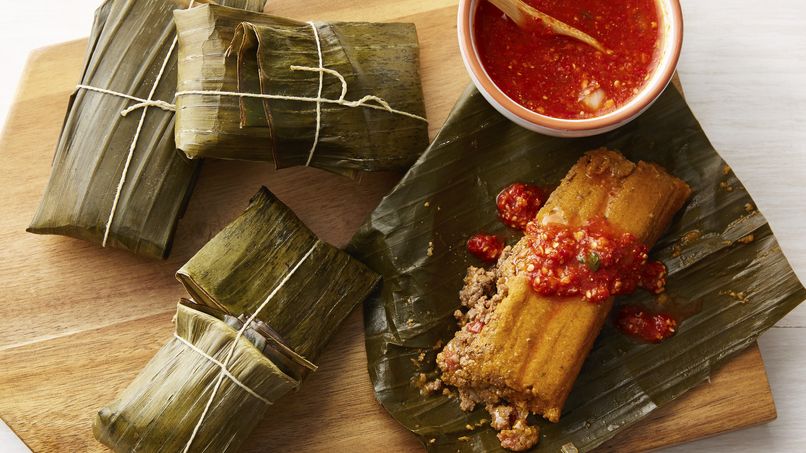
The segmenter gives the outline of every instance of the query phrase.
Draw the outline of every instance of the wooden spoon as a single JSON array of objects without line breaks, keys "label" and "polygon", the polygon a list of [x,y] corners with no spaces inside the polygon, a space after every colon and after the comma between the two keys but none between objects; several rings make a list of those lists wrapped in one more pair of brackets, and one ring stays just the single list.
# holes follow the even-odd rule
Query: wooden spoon
[{"label": "wooden spoon", "polygon": [[521,0],[487,0],[499,9],[511,19],[522,29],[528,29],[531,23],[536,20],[540,21],[555,34],[567,36],[578,40],[606,54],[612,53],[604,47],[598,40],[576,28],[571,26],[540,11],[527,4]]}]

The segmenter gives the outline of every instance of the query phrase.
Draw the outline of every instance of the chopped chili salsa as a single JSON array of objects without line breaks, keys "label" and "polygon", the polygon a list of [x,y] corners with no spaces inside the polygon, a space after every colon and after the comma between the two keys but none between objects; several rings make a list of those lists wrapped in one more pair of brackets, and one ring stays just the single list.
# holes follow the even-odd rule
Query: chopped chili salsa
[{"label": "chopped chili salsa", "polygon": [[566,119],[578,119],[600,116],[625,104],[637,94],[649,78],[656,65],[659,42],[658,12],[655,0],[524,0],[531,6],[594,37],[608,50],[607,55],[573,38],[554,34],[539,22],[533,27],[523,30],[488,1],[480,2],[475,19],[475,42],[482,63],[494,83],[511,99],[529,109],[548,116]]},{"label": "chopped chili salsa", "polygon": [[616,325],[620,331],[629,336],[651,343],[659,343],[668,338],[674,335],[677,329],[677,320],[669,314],[661,313],[653,313],[639,306],[631,305],[620,307],[616,320]]},{"label": "chopped chili salsa", "polygon": [[545,200],[544,193],[539,187],[523,183],[514,183],[503,189],[498,195],[496,200],[499,218],[507,226],[521,230],[524,230],[529,222],[534,219]]},{"label": "chopped chili salsa", "polygon": [[544,225],[538,222],[530,222],[526,230],[529,252],[524,262],[525,269],[529,276],[532,288],[539,294],[549,296],[580,296],[592,303],[599,303],[610,297],[634,292],[639,286],[655,293],[663,292],[665,286],[666,268],[662,263],[648,260],[648,249],[631,234],[617,231],[602,218],[591,221],[580,227],[572,227],[562,224],[551,223]]},{"label": "chopped chili salsa", "polygon": [[481,260],[487,262],[493,262],[497,261],[503,250],[505,245],[503,241],[496,236],[480,233],[472,236],[467,242],[467,248],[469,252]]}]

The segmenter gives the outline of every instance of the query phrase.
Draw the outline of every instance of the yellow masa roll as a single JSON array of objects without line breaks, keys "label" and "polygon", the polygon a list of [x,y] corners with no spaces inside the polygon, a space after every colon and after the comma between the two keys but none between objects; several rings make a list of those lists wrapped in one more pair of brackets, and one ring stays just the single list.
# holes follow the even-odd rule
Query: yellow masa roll
[{"label": "yellow masa roll", "polygon": [[[479,269],[470,269],[463,294],[476,294],[494,306],[484,328],[476,334],[462,328],[438,357],[443,382],[458,388],[464,409],[468,409],[477,403],[486,404],[495,421],[494,406],[504,402],[540,415],[553,422],[559,421],[563,406],[578,374],[613,305],[613,297],[601,303],[591,303],[580,297],[544,297],[532,290],[524,268],[529,247],[524,237],[499,263],[496,269],[486,272],[495,278],[494,294],[468,290],[468,286],[478,282]],[[538,222],[580,226],[593,219],[603,218],[616,229],[633,234],[641,242],[652,247],[692,192],[687,184],[657,165],[645,162],[633,163],[618,152],[600,149],[587,153],[574,165],[537,215]],[[450,355],[458,366],[446,366],[446,357]],[[471,306],[466,299],[463,304]]]}]

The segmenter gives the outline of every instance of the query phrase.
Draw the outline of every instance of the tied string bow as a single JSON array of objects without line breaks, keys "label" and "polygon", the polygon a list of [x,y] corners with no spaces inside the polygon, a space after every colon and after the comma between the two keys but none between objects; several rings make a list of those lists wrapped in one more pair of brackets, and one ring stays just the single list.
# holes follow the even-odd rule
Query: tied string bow
[{"label": "tied string bow", "polygon": [[[320,73],[317,97],[279,95],[209,90],[191,90],[175,92],[174,98],[195,95],[211,95],[274,100],[283,100],[316,103],[316,128],[313,142],[305,165],[310,166],[319,141],[321,126],[321,104],[339,105],[350,108],[366,108],[384,111],[425,122],[428,120],[421,116],[393,108],[386,100],[374,95],[367,95],[357,100],[351,101],[346,99],[348,84],[343,75],[335,70],[324,67],[323,54],[318,29],[314,22],[309,22],[316,43],[318,55],[318,67],[301,66],[293,65],[288,68],[292,71],[307,71]],[[85,90],[127,99],[136,103],[119,112],[124,117],[136,110],[142,109],[142,113],[130,146],[104,231],[102,246],[106,247],[110,231],[132,159],[143,127],[148,108],[153,107],[172,112],[176,112],[176,105],[163,100],[153,99],[155,93],[178,42],[179,38],[175,37],[152,87],[146,99],[115,91],[83,84],[76,85],[78,90]],[[322,93],[325,73],[335,77],[341,82],[341,94],[337,99],[323,98]],[[194,6],[192,1],[190,7]]]}]

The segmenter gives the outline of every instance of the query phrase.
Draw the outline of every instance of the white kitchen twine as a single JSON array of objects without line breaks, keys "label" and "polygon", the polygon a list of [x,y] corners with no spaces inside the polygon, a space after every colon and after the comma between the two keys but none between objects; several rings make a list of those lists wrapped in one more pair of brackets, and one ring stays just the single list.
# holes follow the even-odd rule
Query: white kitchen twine
[{"label": "white kitchen twine", "polygon": [[[313,31],[317,48],[319,76],[317,99],[322,98],[324,72],[323,59],[323,55],[318,30],[313,22],[308,22]],[[316,101],[316,119],[317,127],[316,127],[314,140],[305,165],[309,166],[312,159],[314,151],[318,143],[320,131],[321,115],[321,101]],[[344,93],[344,88],[341,92]]]},{"label": "white kitchen twine", "polygon": [[[129,167],[143,127],[147,111],[148,105],[145,105],[136,130],[131,143],[129,149],[123,170],[117,187],[115,196],[105,228],[102,247],[106,247],[107,242],[110,229],[123,187],[125,183]],[[175,37],[169,50],[166,55],[156,79],[145,102],[159,102],[151,100],[155,93],[178,41],[178,37]],[[84,87],[79,84],[79,88]]]},{"label": "white kitchen twine", "polygon": [[254,397],[267,405],[271,405],[273,403],[262,396],[244,384],[228,370],[224,364],[208,354],[175,332],[174,337],[186,346],[216,365],[220,368],[222,373],[234,383]]},{"label": "white kitchen twine", "polygon": [[[348,89],[347,81],[342,74],[337,71],[324,67],[320,36],[314,22],[309,21],[316,43],[319,63],[318,67],[299,66],[293,65],[288,68],[293,71],[310,71],[319,73],[319,83],[316,97],[277,95],[210,90],[190,90],[176,92],[174,98],[191,95],[212,95],[275,100],[284,100],[316,103],[316,126],[314,139],[305,165],[309,167],[319,142],[321,126],[321,107],[322,103],[339,105],[351,108],[361,107],[385,111],[425,122],[428,120],[421,116],[392,108],[390,104],[378,96],[367,95],[357,101],[349,101],[345,99]],[[154,100],[153,96],[161,80],[178,41],[175,37],[148,97],[144,99],[111,90],[80,84],[77,88],[132,100],[137,102],[121,111],[121,115],[125,117],[134,110],[143,109],[140,120],[131,144],[106,225],[102,244],[105,248],[110,230],[132,158],[141,133],[148,107],[155,107],[168,111],[176,111],[176,105],[160,100]],[[340,82],[342,89],[338,99],[322,98],[324,73],[336,76]],[[194,6],[192,0],[189,7]]]},{"label": "white kitchen twine", "polygon": [[279,291],[287,282],[320,244],[318,239],[301,259],[297,262],[278,284],[250,317],[245,321],[243,325],[237,333],[225,359],[220,365],[221,371],[211,393],[210,397],[182,453],[188,452],[212,404],[224,378],[228,372],[228,368],[239,340],[246,330]]}]

